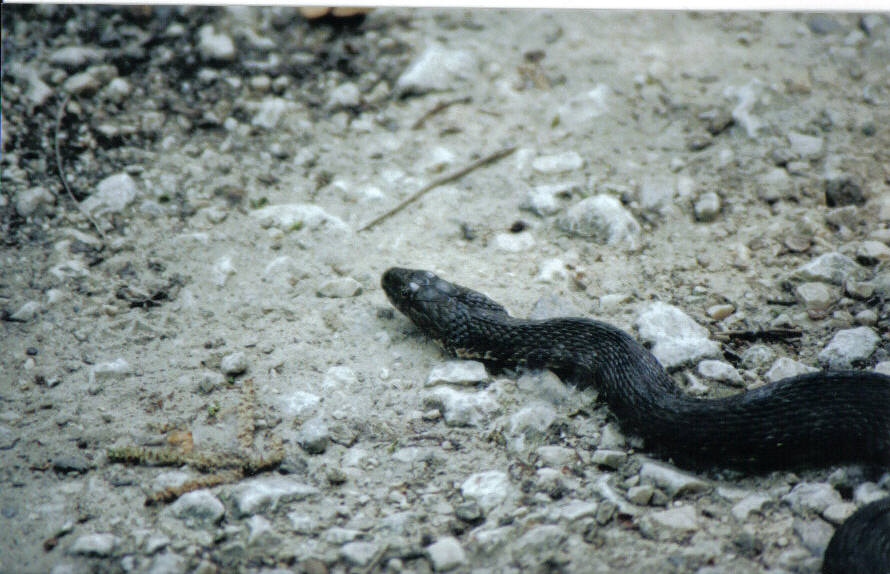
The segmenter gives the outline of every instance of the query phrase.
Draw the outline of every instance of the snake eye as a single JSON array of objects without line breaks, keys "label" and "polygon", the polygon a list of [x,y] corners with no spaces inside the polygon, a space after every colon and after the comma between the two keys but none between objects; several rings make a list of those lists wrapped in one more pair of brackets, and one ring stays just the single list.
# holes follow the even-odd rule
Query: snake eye
[{"label": "snake eye", "polygon": [[408,283],[405,287],[402,288],[402,296],[406,297],[415,294],[421,288],[417,283],[412,281]]}]

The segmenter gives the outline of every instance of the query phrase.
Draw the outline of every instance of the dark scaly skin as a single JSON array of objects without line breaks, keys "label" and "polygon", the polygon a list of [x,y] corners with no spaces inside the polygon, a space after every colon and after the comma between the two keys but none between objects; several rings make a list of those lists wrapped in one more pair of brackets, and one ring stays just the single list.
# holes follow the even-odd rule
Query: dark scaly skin
[{"label": "dark scaly skin", "polygon": [[[864,463],[890,468],[890,376],[868,371],[819,372],[788,378],[728,397],[713,399],[691,398],[682,393],[652,354],[631,336],[608,324],[584,318],[562,318],[539,321],[512,318],[502,306],[480,293],[446,281],[427,271],[391,268],[382,276],[382,286],[392,304],[448,351],[464,358],[477,358],[492,363],[550,369],[582,386],[594,385],[624,428],[644,438],[647,445],[668,453],[679,460],[697,465],[719,465],[753,469],[768,469],[848,463]],[[863,548],[866,555],[856,557],[871,572],[890,573],[890,498],[877,510],[878,520],[869,514],[869,528],[862,528],[860,510],[837,530],[830,546],[836,554],[826,556],[826,569],[850,548]],[[856,538],[867,532],[870,544],[863,544]]]}]

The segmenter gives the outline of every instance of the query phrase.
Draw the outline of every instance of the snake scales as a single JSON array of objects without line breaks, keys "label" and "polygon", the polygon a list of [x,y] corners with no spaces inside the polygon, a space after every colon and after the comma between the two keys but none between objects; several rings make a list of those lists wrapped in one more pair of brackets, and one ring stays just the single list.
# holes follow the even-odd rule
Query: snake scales
[{"label": "snake scales", "polygon": [[[450,352],[462,358],[475,358],[501,366],[519,365],[551,369],[562,378],[584,386],[594,385],[623,428],[645,439],[647,447],[670,454],[677,460],[696,465],[722,465],[754,470],[849,463],[861,463],[890,468],[890,376],[868,371],[817,372],[789,378],[727,397],[712,399],[686,397],[650,352],[628,334],[606,323],[582,318],[559,318],[540,321],[512,318],[502,306],[482,294],[444,280],[429,271],[391,268],[382,275],[382,287],[392,304],[422,330]],[[837,529],[823,560],[823,573],[890,573],[890,497],[862,507]]]}]

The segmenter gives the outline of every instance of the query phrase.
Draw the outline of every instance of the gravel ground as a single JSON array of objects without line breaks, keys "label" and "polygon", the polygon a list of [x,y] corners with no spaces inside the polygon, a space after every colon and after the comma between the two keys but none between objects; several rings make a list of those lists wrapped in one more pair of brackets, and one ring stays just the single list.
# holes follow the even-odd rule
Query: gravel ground
[{"label": "gravel ground", "polygon": [[[858,507],[890,491],[890,473],[849,466],[762,474],[677,468],[622,432],[592,391],[569,388],[550,373],[488,373],[476,363],[453,363],[390,307],[378,285],[381,272],[393,265],[425,268],[492,296],[520,316],[583,315],[610,321],[644,339],[689,393],[717,397],[811,368],[851,366],[890,372],[890,23],[887,15],[628,13],[379,9],[359,19],[303,20],[294,9],[5,6],[2,10],[2,262],[0,266],[0,571],[7,572],[683,572],[816,572],[834,527]],[[511,154],[451,180],[365,232],[360,228],[435,180],[493,152],[516,148]]]}]

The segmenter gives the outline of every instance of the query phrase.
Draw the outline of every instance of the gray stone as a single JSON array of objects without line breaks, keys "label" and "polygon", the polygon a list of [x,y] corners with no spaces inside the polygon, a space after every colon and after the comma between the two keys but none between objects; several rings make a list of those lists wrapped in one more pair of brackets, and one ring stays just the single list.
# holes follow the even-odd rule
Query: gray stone
[{"label": "gray stone", "polygon": [[514,560],[518,561],[522,567],[521,571],[529,571],[533,564],[539,564],[544,561],[551,560],[560,553],[560,548],[567,537],[567,533],[563,527],[555,525],[538,525],[533,527],[524,534],[513,544],[512,553]]},{"label": "gray stone", "polygon": [[318,288],[317,293],[318,297],[337,298],[347,298],[359,295],[362,291],[362,284],[351,277],[346,276],[344,277],[335,277],[324,281]]},{"label": "gray stone", "polygon": [[815,556],[822,556],[834,532],[834,528],[821,519],[803,520],[798,518],[794,520],[792,527],[804,546]]},{"label": "gray stone", "polygon": [[590,238],[597,243],[613,245],[620,245],[635,249],[638,245],[641,227],[630,212],[625,209],[618,200],[613,197],[605,195],[598,195],[584,199],[570,207],[565,213],[557,219],[557,225],[565,231],[577,235]]},{"label": "gray stone", "polygon": [[131,94],[132,90],[131,84],[126,80],[122,78],[114,78],[109,83],[104,90],[104,92],[110,100],[119,103],[123,102]]},{"label": "gray stone", "polygon": [[743,351],[741,355],[741,365],[748,369],[763,369],[775,359],[775,351],[767,345],[759,344],[754,344]]},{"label": "gray stone", "polygon": [[53,460],[53,469],[58,472],[76,472],[81,473],[90,469],[92,465],[86,458],[85,456],[77,454],[57,456]]},{"label": "gray stone", "polygon": [[576,307],[571,300],[566,297],[554,294],[541,296],[536,302],[528,314],[528,318],[534,320],[541,320],[561,317],[582,316],[583,312]]},{"label": "gray stone", "polygon": [[655,489],[650,485],[639,485],[630,488],[627,493],[627,497],[630,502],[640,505],[647,505],[652,498]]},{"label": "gray stone", "polygon": [[720,345],[708,339],[708,331],[677,307],[661,302],[656,302],[649,305],[640,315],[635,322],[641,338],[645,341],[653,344],[651,351],[665,368],[670,369],[705,358],[719,356],[720,352]]},{"label": "gray stone", "polygon": [[734,505],[731,509],[731,513],[738,521],[742,522],[746,521],[751,513],[762,513],[773,501],[771,497],[765,494],[759,493],[754,493],[745,497]]},{"label": "gray stone", "polygon": [[432,408],[437,409],[441,412],[448,426],[459,427],[474,427],[479,426],[493,413],[498,410],[499,406],[489,391],[462,391],[442,386],[436,388],[423,398],[424,407],[428,409]]},{"label": "gray stone", "polygon": [[145,573],[148,574],[185,574],[188,570],[188,561],[183,557],[173,552],[168,551],[157,555],[152,559],[151,563]]},{"label": "gray stone", "polygon": [[875,365],[874,370],[876,372],[881,373],[886,375],[890,375],[890,361],[881,361]]},{"label": "gray stone", "polygon": [[459,384],[474,384],[488,379],[488,375],[484,366],[481,362],[469,360],[464,360],[460,361],[450,361],[433,367],[427,379],[427,385],[435,385],[444,383]]},{"label": "gray stone", "polygon": [[[262,129],[271,130],[278,128],[283,117],[288,113],[296,109],[296,105],[293,102],[277,97],[270,96],[263,99],[256,108],[256,111],[251,119],[251,125]],[[313,206],[316,209],[321,211],[321,207]]]},{"label": "gray stone", "polygon": [[792,131],[788,133],[787,137],[791,151],[797,156],[803,159],[817,159],[823,155],[824,142],[822,138]]},{"label": "gray stone", "polygon": [[528,192],[520,206],[521,209],[529,210],[538,215],[543,216],[553,215],[562,208],[560,199],[569,199],[573,191],[577,188],[576,184],[569,182],[563,183],[537,185]]},{"label": "gray stone", "polygon": [[860,505],[865,505],[885,497],[888,496],[888,492],[878,487],[878,485],[872,482],[863,482],[854,488],[853,498],[854,502]]},{"label": "gray stone", "polygon": [[125,209],[136,197],[138,193],[138,188],[134,179],[128,173],[120,173],[107,177],[97,184],[96,191],[81,203],[82,208],[95,217],[108,213],[118,213]]},{"label": "gray stone", "polygon": [[125,359],[121,357],[111,361],[98,363],[92,366],[90,370],[89,379],[91,383],[101,380],[112,379],[119,379],[131,372],[129,364]]},{"label": "gray stone", "polygon": [[828,207],[836,207],[845,206],[862,205],[866,203],[867,198],[861,187],[851,175],[847,174],[839,174],[825,179],[824,188],[826,203]]},{"label": "gray stone", "polygon": [[823,512],[822,515],[827,521],[837,526],[841,524],[855,512],[857,508],[856,504],[848,502],[842,502],[829,505]]},{"label": "gray stone", "polygon": [[119,542],[119,538],[109,533],[94,533],[79,536],[72,544],[68,553],[82,555],[104,557],[110,555]]},{"label": "gray stone", "polygon": [[571,522],[596,515],[598,504],[595,502],[584,500],[570,500],[558,506],[559,516]]},{"label": "gray stone", "polygon": [[339,552],[342,559],[349,565],[361,567],[368,565],[379,551],[379,545],[372,542],[356,541],[345,543],[341,548]]},{"label": "gray stone", "polygon": [[222,373],[228,376],[235,376],[244,373],[248,367],[248,362],[245,352],[238,351],[233,353],[225,355],[220,362],[220,369]]},{"label": "gray stone", "polygon": [[299,442],[302,448],[309,454],[321,454],[325,452],[330,441],[330,432],[328,426],[321,417],[315,417],[304,422],[300,428],[299,438]]},{"label": "gray stone", "polygon": [[576,152],[570,151],[563,153],[538,157],[533,160],[532,165],[532,169],[540,174],[552,175],[580,170],[584,165],[584,159]]},{"label": "gray stone", "polygon": [[344,391],[354,388],[358,382],[358,378],[354,371],[350,367],[343,365],[337,365],[329,368],[325,374],[323,379],[322,386],[325,389],[334,389]]},{"label": "gray stone", "polygon": [[80,69],[90,64],[102,61],[105,56],[105,51],[100,49],[84,46],[67,46],[56,50],[49,57],[50,63],[57,66],[61,66],[71,71]]},{"label": "gray stone", "polygon": [[840,503],[842,500],[838,492],[828,483],[815,483],[803,482],[798,484],[787,494],[782,498],[783,502],[789,505],[796,514],[805,514],[809,512],[822,513],[825,509],[831,505]]},{"label": "gray stone", "polygon": [[807,310],[823,311],[829,308],[838,298],[836,291],[824,283],[818,282],[808,282],[800,284],[796,287],[795,291],[799,299],[804,305]]},{"label": "gray stone", "polygon": [[31,215],[39,210],[42,206],[55,204],[55,196],[49,192],[46,188],[37,186],[22,190],[16,193],[15,200],[15,207],[18,214],[24,217]]},{"label": "gray stone", "polygon": [[271,477],[253,479],[241,483],[234,489],[233,494],[235,509],[239,517],[243,517],[267,510],[274,510],[278,505],[305,499],[317,495],[319,491],[315,487],[284,477]]},{"label": "gray stone", "polygon": [[344,82],[331,90],[326,107],[329,109],[349,108],[358,106],[361,102],[361,92],[357,85],[351,82]]},{"label": "gray stone", "polygon": [[679,471],[671,467],[650,461],[642,463],[640,474],[640,478],[645,482],[649,482],[653,483],[664,491],[668,496],[672,497],[688,493],[694,493],[703,491],[709,488],[708,483],[694,476]]},{"label": "gray stone", "polygon": [[794,188],[792,180],[786,170],[779,168],[771,168],[758,177],[759,185],[757,193],[760,199],[769,203],[773,203],[785,199],[790,195]]},{"label": "gray stone", "polygon": [[167,508],[173,515],[190,525],[211,526],[219,523],[225,513],[225,506],[208,490],[203,489],[185,493]]},{"label": "gray stone", "polygon": [[508,429],[508,433],[513,436],[521,436],[529,440],[538,440],[544,436],[547,431],[556,419],[556,410],[549,404],[541,401],[537,401],[515,412],[510,416]]},{"label": "gray stone", "polygon": [[858,245],[856,251],[856,258],[858,262],[864,265],[872,266],[884,261],[890,260],[890,247],[879,241],[871,240],[866,240]]},{"label": "gray stone", "polygon": [[86,96],[95,92],[100,88],[100,82],[91,72],[87,71],[72,75],[66,79],[63,85],[64,90],[69,93],[75,95],[82,95]]},{"label": "gray stone", "polygon": [[438,43],[432,43],[409,65],[396,82],[396,90],[401,93],[421,94],[433,91],[442,91],[451,89],[460,84],[471,82],[478,74],[478,64],[472,52],[458,49],[450,48]]},{"label": "gray stone", "polygon": [[707,222],[713,221],[720,212],[721,204],[719,196],[714,192],[706,192],[699,196],[694,205],[694,211],[695,217],[698,221]]},{"label": "gray stone", "polygon": [[847,278],[859,280],[865,279],[867,274],[865,270],[848,257],[836,252],[831,252],[822,255],[799,267],[792,272],[792,277],[806,281],[819,281],[841,286]]},{"label": "gray stone", "polygon": [[649,513],[642,517],[640,521],[640,530],[645,536],[657,540],[682,540],[699,529],[695,508],[687,505]]},{"label": "gray stone", "polygon": [[304,228],[312,230],[326,229],[337,230],[344,230],[349,229],[342,220],[329,214],[320,207],[312,204],[280,204],[265,207],[251,212],[252,216],[257,217],[263,227],[274,226],[283,230],[295,230]]},{"label": "gray stone", "polygon": [[510,493],[510,483],[507,474],[501,471],[492,470],[474,474],[467,478],[461,485],[461,492],[464,497],[477,503],[486,514],[505,501]]},{"label": "gray stone", "polygon": [[311,412],[319,405],[321,398],[317,395],[302,391],[293,391],[280,397],[278,404],[281,412],[289,418],[294,418],[301,417]]},{"label": "gray stone", "polygon": [[339,527],[335,526],[327,529],[321,536],[323,540],[331,544],[340,545],[356,540],[362,535],[361,531],[355,529]]},{"label": "gray stone", "polygon": [[215,261],[211,269],[211,276],[215,285],[218,287],[223,287],[229,278],[236,273],[236,270],[230,256],[226,255]]},{"label": "gray stone", "polygon": [[198,48],[201,55],[205,61],[218,62],[229,62],[234,61],[236,53],[234,42],[231,37],[225,34],[216,32],[212,26],[208,24],[201,27],[198,32]]},{"label": "gray stone", "polygon": [[819,353],[818,358],[821,363],[826,364],[832,369],[843,369],[850,368],[853,362],[867,359],[873,354],[881,338],[870,327],[860,326],[855,328],[838,331],[824,349]]},{"label": "gray stone", "polygon": [[557,445],[544,445],[537,448],[535,452],[542,463],[548,466],[557,468],[569,465],[578,460],[578,456],[575,450],[573,449]]},{"label": "gray stone", "polygon": [[697,370],[702,376],[709,379],[737,386],[742,386],[744,382],[743,378],[733,366],[723,361],[713,360],[704,360],[698,363]]},{"label": "gray stone", "polygon": [[626,461],[628,456],[626,452],[618,450],[604,449],[601,448],[594,451],[593,455],[591,457],[591,462],[594,464],[611,468],[616,469],[620,468]]},{"label": "gray stone", "polygon": [[768,382],[774,382],[779,380],[804,374],[818,371],[819,369],[814,368],[795,360],[785,357],[781,357],[776,360],[768,371],[763,375]]},{"label": "gray stone", "polygon": [[467,557],[459,541],[455,538],[451,536],[444,536],[426,548],[425,552],[430,561],[434,571],[439,572],[448,571],[463,565],[467,563]]},{"label": "gray stone", "polygon": [[281,538],[274,530],[271,522],[262,516],[255,515],[248,518],[245,522],[248,528],[248,545],[255,548],[262,548],[267,550],[281,543]]}]

